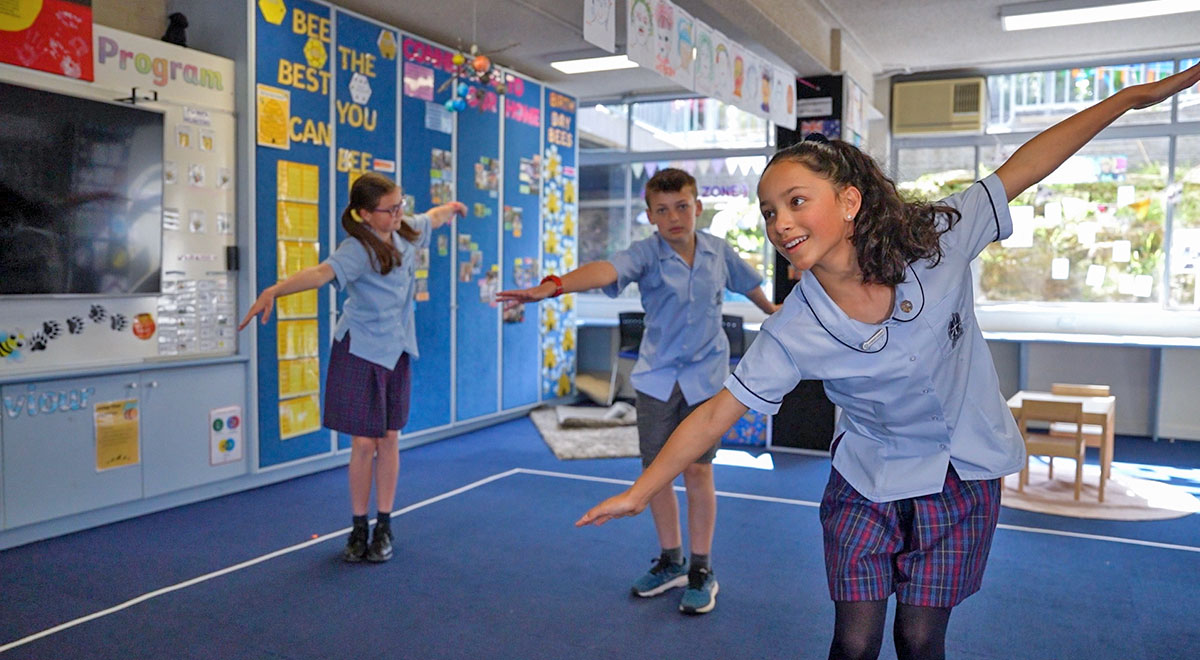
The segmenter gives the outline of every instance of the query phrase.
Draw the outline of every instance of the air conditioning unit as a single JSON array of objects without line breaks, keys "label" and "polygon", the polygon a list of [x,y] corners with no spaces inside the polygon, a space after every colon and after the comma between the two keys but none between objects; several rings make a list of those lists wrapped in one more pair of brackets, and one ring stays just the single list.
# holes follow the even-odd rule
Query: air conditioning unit
[{"label": "air conditioning unit", "polygon": [[986,112],[986,80],[982,77],[905,82],[894,83],[892,90],[892,132],[894,136],[962,134],[978,134],[983,132]]}]

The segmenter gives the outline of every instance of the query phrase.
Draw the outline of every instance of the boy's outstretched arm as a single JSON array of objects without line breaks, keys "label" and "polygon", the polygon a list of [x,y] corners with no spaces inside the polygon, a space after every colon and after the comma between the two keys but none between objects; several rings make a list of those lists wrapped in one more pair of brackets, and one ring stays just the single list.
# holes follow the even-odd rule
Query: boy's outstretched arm
[{"label": "boy's outstretched arm", "polygon": [[779,307],[768,299],[761,287],[757,287],[745,294],[760,310],[769,315],[774,313]]},{"label": "boy's outstretched arm", "polygon": [[1009,201],[1051,173],[1103,129],[1129,110],[1151,106],[1197,83],[1200,79],[1200,63],[1186,70],[1158,81],[1127,87],[1106,99],[1069,117],[1039,134],[1019,148],[996,172],[1003,184]]},{"label": "boy's outstretched arm", "polygon": [[629,489],[602,502],[588,511],[576,522],[575,526],[600,525],[612,519],[635,515],[641,512],[655,494],[665,487],[689,465],[715,444],[720,438],[748,409],[726,389],[722,389],[719,393],[697,408],[678,426],[653,462]]},{"label": "boy's outstretched arm", "polygon": [[[615,267],[609,261],[594,261],[586,264],[561,276],[563,293],[572,293],[606,286],[618,280],[618,274]],[[496,300],[518,303],[536,302],[554,295],[557,286],[552,282],[545,282],[533,288],[503,291],[496,294]]]}]

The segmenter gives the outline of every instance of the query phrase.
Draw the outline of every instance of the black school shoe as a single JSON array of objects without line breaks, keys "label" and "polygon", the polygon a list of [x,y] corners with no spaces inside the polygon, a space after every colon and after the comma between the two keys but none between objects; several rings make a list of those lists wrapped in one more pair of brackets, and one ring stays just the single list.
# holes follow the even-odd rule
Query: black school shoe
[{"label": "black school shoe", "polygon": [[368,531],[366,527],[353,527],[342,553],[342,557],[344,561],[354,563],[360,562],[367,557],[368,551]]},{"label": "black school shoe", "polygon": [[392,536],[389,528],[381,530],[377,524],[375,529],[365,556],[368,561],[378,563],[385,562],[391,559],[393,555]]}]

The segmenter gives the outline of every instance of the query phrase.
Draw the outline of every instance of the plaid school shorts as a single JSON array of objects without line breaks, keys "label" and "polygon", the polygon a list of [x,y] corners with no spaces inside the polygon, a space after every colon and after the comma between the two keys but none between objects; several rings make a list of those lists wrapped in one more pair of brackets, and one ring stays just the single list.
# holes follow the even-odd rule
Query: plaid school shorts
[{"label": "plaid school shorts", "polygon": [[954,607],[979,589],[999,515],[1001,480],[962,481],[951,465],[942,492],[885,503],[872,502],[861,495],[833,468],[819,508],[823,530],[826,568],[831,598],[836,601],[884,600],[894,591],[899,602],[914,606]]},{"label": "plaid school shorts", "polygon": [[327,428],[354,436],[377,438],[385,436],[388,430],[400,430],[408,421],[411,385],[409,354],[403,353],[393,368],[389,369],[349,353],[351,337],[348,332],[342,339],[333,343],[326,380],[323,420],[323,425]]}]

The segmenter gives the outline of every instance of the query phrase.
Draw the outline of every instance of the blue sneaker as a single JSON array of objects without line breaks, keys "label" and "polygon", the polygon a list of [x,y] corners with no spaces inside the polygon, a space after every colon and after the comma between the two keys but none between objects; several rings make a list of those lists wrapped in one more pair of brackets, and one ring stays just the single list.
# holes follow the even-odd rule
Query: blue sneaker
[{"label": "blue sneaker", "polygon": [[670,589],[683,586],[688,583],[688,569],[686,556],[681,564],[673,564],[667,556],[663,555],[653,560],[653,566],[649,571],[634,582],[631,592],[635,595],[641,597],[651,597],[656,596]]},{"label": "blue sneaker", "polygon": [[719,590],[719,585],[711,570],[707,568],[700,568],[689,572],[687,577],[688,585],[682,596],[679,608],[681,612],[688,614],[701,614],[709,612],[715,607],[716,597]]}]

